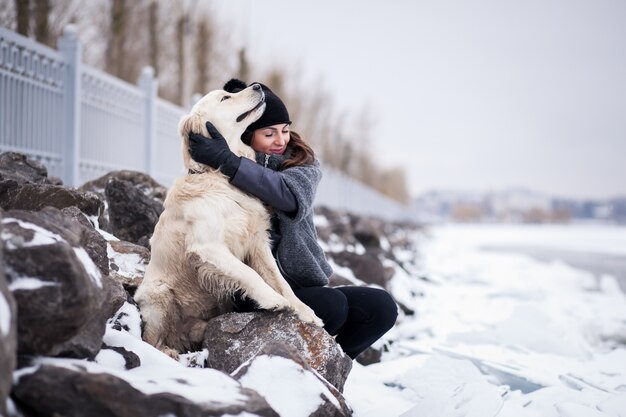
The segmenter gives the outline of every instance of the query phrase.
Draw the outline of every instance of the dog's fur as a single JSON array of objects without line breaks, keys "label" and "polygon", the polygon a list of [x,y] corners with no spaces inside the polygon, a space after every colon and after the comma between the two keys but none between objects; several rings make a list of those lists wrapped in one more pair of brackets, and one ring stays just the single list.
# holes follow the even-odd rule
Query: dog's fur
[{"label": "dog's fur", "polygon": [[204,96],[180,122],[179,130],[182,140],[182,151],[185,168],[197,173],[179,178],[168,192],[163,211],[151,239],[151,260],[146,270],[145,276],[135,295],[145,323],[143,335],[145,341],[173,356],[182,351],[197,348],[202,340],[207,321],[211,318],[232,310],[232,295],[237,290],[255,301],[261,308],[269,310],[291,309],[304,321],[322,325],[321,321],[310,308],[301,302],[281,275],[271,253],[268,235],[269,215],[260,201],[231,185],[225,174],[192,160],[188,152],[188,134],[193,131],[209,137],[205,124],[208,120],[222,133],[232,151],[243,157],[254,158],[254,151],[239,139],[246,127],[260,117],[265,107],[263,91],[252,86],[234,94],[219,89]]}]

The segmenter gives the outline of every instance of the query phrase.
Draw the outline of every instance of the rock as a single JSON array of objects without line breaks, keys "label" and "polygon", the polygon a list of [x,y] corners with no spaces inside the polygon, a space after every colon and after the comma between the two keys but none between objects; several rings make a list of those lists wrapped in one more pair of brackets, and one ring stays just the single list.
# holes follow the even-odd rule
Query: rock
[{"label": "rock", "polygon": [[[129,182],[146,197],[159,203],[162,205],[165,199],[167,189],[163,186],[156,182],[153,178],[146,174],[141,172],[129,170],[122,170],[118,171],[112,171],[97,179],[87,182],[78,189],[84,192],[92,192],[98,195],[103,201],[107,201],[105,190],[108,182],[112,180]],[[99,218],[100,228],[110,233],[113,233],[109,220],[109,214],[108,207],[106,207]]]},{"label": "rock", "polygon": [[18,383],[13,387],[12,397],[25,416],[47,416],[132,417],[136,416],[149,417],[168,416],[189,417],[239,415],[266,417],[280,417],[264,399],[254,391],[242,387],[233,389],[234,400],[193,402],[182,396],[166,392],[148,394],[137,389],[127,381],[110,374],[88,372],[76,366],[71,369],[44,364],[32,373],[27,373],[19,378]]},{"label": "rock", "polygon": [[163,209],[163,203],[155,199],[147,196],[130,182],[111,179],[106,185],[105,190],[105,194],[108,204],[109,225],[111,232],[117,237],[121,239],[148,247],[149,243],[149,239],[152,235],[155,226]]},{"label": "rock", "polygon": [[[294,406],[298,408],[299,414],[306,412],[309,417],[346,417],[352,415],[352,411],[339,391],[317,373],[301,358],[296,350],[284,342],[270,342],[255,356],[234,372],[233,377],[245,387],[255,390],[261,394],[279,414],[286,416],[293,415]],[[271,385],[264,382],[271,381]]]},{"label": "rock", "polygon": [[[6,407],[8,397],[11,390],[12,382],[12,373],[16,366],[17,348],[17,314],[16,303],[8,287],[4,272],[4,267],[0,271],[0,415],[8,415]],[[2,264],[2,253],[0,250],[0,264]]]},{"label": "rock", "polygon": [[[86,232],[85,226],[65,216],[56,208],[48,207],[38,212],[33,212],[17,210],[6,212],[3,221],[3,232],[5,268],[9,285],[18,306],[18,350],[20,354],[53,356],[66,353],[64,344],[74,338],[90,324],[91,319],[101,311],[105,294],[101,272],[80,243]],[[96,348],[100,347],[105,321],[97,328],[100,340]],[[86,345],[84,350],[90,351],[90,356],[95,353]]]},{"label": "rock", "polygon": [[113,317],[117,311],[124,303],[127,299],[128,295],[121,284],[108,276],[102,276],[102,280],[104,291],[101,304],[98,309],[92,312],[88,321],[82,329],[74,336],[54,349],[54,356],[58,356],[74,358],[84,358],[93,359],[100,350],[107,320]]},{"label": "rock", "polygon": [[84,193],[57,185],[33,183],[19,183],[14,180],[11,179],[7,180],[0,180],[0,207],[6,210],[16,209],[37,211],[47,206],[55,207],[61,209],[66,207],[75,206],[88,215],[97,216],[103,207],[103,203],[96,195],[89,193]]},{"label": "rock", "polygon": [[364,351],[358,355],[355,359],[358,363],[365,366],[380,362],[382,355],[382,350],[376,349],[370,346]]},{"label": "rock", "polygon": [[381,220],[368,217],[364,218],[358,218],[354,227],[354,237],[366,248],[381,248],[381,237],[385,236],[383,230],[384,224]]},{"label": "rock", "polygon": [[26,155],[14,152],[5,152],[0,155],[0,180],[13,180],[20,184],[28,183],[45,184],[52,184],[56,181],[51,181],[48,177],[47,168],[39,162],[26,156]]},{"label": "rock", "polygon": [[271,343],[281,341],[297,350],[305,362],[314,369],[324,378],[341,392],[352,365],[352,361],[341,349],[334,339],[323,329],[314,325],[300,321],[292,313],[260,311],[249,313],[231,313],[219,316],[209,321],[205,335],[204,348],[208,349],[207,366],[230,373],[254,356],[265,346]]},{"label": "rock", "polygon": [[125,362],[125,369],[129,370],[140,366],[141,362],[139,356],[133,352],[128,350],[123,347],[119,346],[109,346],[104,344],[99,354],[106,350],[110,350],[115,352],[122,356]]},{"label": "rock", "polygon": [[332,259],[340,266],[347,267],[351,269],[356,277],[368,284],[373,284],[378,285],[383,288],[387,287],[389,277],[389,273],[384,267],[378,256],[373,255],[372,253],[359,254],[347,251],[343,251],[341,252],[336,252],[331,254]]},{"label": "rock", "polygon": [[103,275],[109,275],[109,262],[107,248],[107,242],[101,234],[95,229],[91,223],[77,207],[68,207],[61,210],[62,214],[66,217],[84,226],[81,234],[79,238],[79,244],[85,249],[89,256],[100,270]]},{"label": "rock", "polygon": [[6,210],[16,209],[27,210],[39,210],[47,206],[51,206],[61,209],[67,207],[75,206],[88,215],[97,215],[104,207],[103,203],[97,195],[64,187],[56,177],[48,178],[46,168],[40,163],[22,154],[12,152],[0,153],[0,207]]},{"label": "rock", "polygon": [[153,178],[146,174],[141,172],[129,170],[111,171],[103,176],[91,181],[87,182],[78,189],[84,191],[89,191],[100,195],[104,200],[105,196],[105,190],[108,182],[113,179],[120,181],[125,181],[130,183],[147,197],[157,200],[163,203],[166,196],[167,188],[156,182]]}]

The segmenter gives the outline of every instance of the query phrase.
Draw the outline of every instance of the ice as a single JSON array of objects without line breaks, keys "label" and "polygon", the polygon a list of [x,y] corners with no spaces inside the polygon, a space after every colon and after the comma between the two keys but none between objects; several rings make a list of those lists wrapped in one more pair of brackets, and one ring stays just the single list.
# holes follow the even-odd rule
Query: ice
[{"label": "ice", "polygon": [[[376,373],[366,374],[356,367],[346,384],[346,397],[355,410],[355,417],[373,416],[389,402],[401,400],[412,405],[403,410],[389,409],[388,416],[565,417],[626,416],[626,298],[611,275],[599,275],[573,267],[562,261],[542,262],[521,253],[485,250],[491,245],[509,244],[546,247],[591,253],[626,254],[626,227],[533,227],[445,225],[433,228],[431,238],[418,240],[419,255],[415,269],[398,268],[389,288],[398,300],[415,308],[415,315],[402,317],[400,322],[390,333],[392,341],[381,363],[363,369]],[[373,400],[364,394],[378,390],[382,395]],[[417,272],[426,279],[417,280]],[[394,267],[390,260],[384,265]],[[411,261],[408,250],[405,259]]]}]

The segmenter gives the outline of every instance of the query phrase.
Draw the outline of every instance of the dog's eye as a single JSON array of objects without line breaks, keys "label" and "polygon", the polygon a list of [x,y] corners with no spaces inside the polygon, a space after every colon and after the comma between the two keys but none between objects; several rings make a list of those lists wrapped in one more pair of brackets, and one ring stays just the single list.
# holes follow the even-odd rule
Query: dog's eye
[{"label": "dog's eye", "polygon": [[229,96],[226,96],[222,97],[221,101],[223,101],[232,98]]}]

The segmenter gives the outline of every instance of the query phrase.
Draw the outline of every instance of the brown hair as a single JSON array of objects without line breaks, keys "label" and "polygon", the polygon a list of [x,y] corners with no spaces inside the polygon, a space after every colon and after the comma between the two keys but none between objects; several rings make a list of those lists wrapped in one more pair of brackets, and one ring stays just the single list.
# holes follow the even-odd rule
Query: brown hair
[{"label": "brown hair", "polygon": [[295,131],[290,131],[290,140],[288,146],[291,151],[290,157],[281,164],[281,169],[285,169],[290,167],[304,165],[313,165],[315,158],[315,153],[308,143]]},{"label": "brown hair", "polygon": [[[290,139],[288,147],[291,152],[290,157],[282,163],[280,168],[283,169],[289,168],[294,166],[307,165],[312,165],[315,160],[315,153],[308,143],[295,131],[290,131]],[[241,139],[245,143],[251,143],[253,134],[253,132],[246,130],[242,135]]]}]

